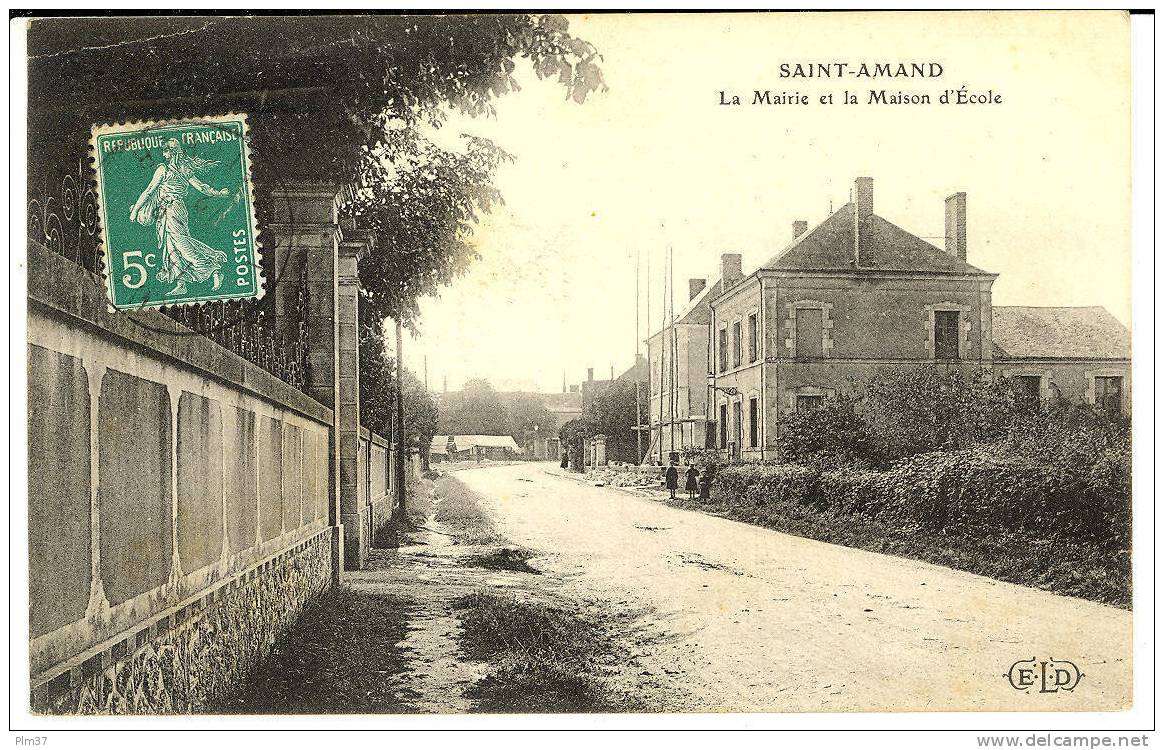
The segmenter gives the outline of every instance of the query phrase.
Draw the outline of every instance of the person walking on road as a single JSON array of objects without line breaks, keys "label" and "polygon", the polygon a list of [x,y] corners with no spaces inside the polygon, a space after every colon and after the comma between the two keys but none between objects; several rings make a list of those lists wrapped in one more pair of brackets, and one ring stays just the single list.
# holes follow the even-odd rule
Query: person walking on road
[{"label": "person walking on road", "polygon": [[685,487],[688,493],[689,499],[695,499],[699,486],[699,472],[695,465],[691,463],[686,473],[686,483]]},{"label": "person walking on road", "polygon": [[672,463],[668,467],[665,474],[666,486],[669,491],[671,499],[676,499],[676,492],[678,488],[678,471],[676,466]]}]

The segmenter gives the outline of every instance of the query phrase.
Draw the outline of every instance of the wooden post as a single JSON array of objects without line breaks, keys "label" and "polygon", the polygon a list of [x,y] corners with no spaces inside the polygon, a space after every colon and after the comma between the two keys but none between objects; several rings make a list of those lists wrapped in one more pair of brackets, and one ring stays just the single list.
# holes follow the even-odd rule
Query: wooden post
[{"label": "wooden post", "polygon": [[406,519],[406,464],[409,458],[404,418],[403,389],[403,381],[404,369],[402,347],[402,337],[403,329],[399,314],[395,323],[397,378],[396,379],[396,400],[395,423],[397,460],[395,465],[396,473],[396,496],[394,505],[396,517],[401,520]]}]

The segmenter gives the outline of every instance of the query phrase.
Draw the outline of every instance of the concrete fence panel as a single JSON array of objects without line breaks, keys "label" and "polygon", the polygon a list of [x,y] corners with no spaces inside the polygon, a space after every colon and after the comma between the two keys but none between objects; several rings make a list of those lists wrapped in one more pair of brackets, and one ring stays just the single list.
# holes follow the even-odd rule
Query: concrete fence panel
[{"label": "concrete fence panel", "polygon": [[29,346],[29,401],[43,417],[29,422],[29,547],[31,615],[30,634],[36,637],[83,617],[89,597],[92,561],[91,532],[90,402],[87,376],[79,358],[61,354],[38,346]]},{"label": "concrete fence panel", "polygon": [[118,605],[168,582],[173,556],[173,471],[170,398],[166,385],[109,368],[102,381],[98,419],[100,476],[99,497],[101,572],[109,605]]},{"label": "concrete fence panel", "polygon": [[256,415],[251,411],[237,407],[227,409],[227,420],[229,424],[224,427],[224,456],[232,457],[224,469],[224,491],[228,536],[228,554],[236,554],[255,545],[257,537],[258,499],[257,455],[258,447]]},{"label": "concrete fence panel", "polygon": [[221,408],[218,403],[202,396],[184,392],[179,397],[178,420],[177,467],[178,527],[177,534],[179,555],[184,573],[190,573],[219,561],[222,554],[224,517],[223,508],[224,467]]}]

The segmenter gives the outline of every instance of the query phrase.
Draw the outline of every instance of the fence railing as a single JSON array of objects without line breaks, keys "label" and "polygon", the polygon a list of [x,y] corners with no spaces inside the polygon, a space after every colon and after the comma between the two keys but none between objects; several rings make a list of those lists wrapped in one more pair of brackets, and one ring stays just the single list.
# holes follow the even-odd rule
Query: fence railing
[{"label": "fence railing", "polygon": [[[280,326],[280,330],[296,332],[291,341],[277,332],[272,307],[275,291],[268,287],[265,300],[225,300],[161,309],[162,312],[194,333],[205,336],[302,391],[308,382],[307,331],[305,313],[308,304],[305,277],[275,279],[273,283],[295,285],[298,296],[297,304],[288,307],[299,319],[296,324]],[[77,160],[75,169],[70,167],[61,174],[44,177],[39,185],[31,185],[28,206],[28,238],[100,277],[103,269],[96,195],[84,160]]]}]

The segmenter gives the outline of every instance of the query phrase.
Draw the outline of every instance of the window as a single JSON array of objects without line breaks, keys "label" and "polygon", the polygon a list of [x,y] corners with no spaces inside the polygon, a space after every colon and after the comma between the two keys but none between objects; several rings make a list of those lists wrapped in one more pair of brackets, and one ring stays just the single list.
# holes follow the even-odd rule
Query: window
[{"label": "window", "polygon": [[1119,414],[1122,410],[1122,377],[1116,376],[1096,376],[1095,381],[1095,403],[1097,407],[1110,414]]},{"label": "window", "polygon": [[718,348],[719,372],[726,372],[728,368],[727,345],[727,329],[722,327],[719,331],[718,344]]},{"label": "window", "polygon": [[719,408],[719,448],[727,448],[727,404],[721,404]]},{"label": "window", "polygon": [[796,336],[796,358],[814,358],[818,359],[823,357],[823,309],[800,308],[796,310],[795,326]]},{"label": "window", "polygon": [[797,413],[816,411],[822,408],[824,404],[824,397],[821,395],[796,395],[796,409]]},{"label": "window", "polygon": [[759,422],[758,399],[754,397],[749,400],[749,447],[754,448],[759,446]]},{"label": "window", "polygon": [[748,320],[748,346],[749,362],[754,362],[757,360],[759,347],[758,342],[758,320],[756,314],[750,314]]},{"label": "window", "polygon": [[738,367],[741,365],[742,351],[742,327],[740,321],[735,321],[732,327],[732,350],[733,354],[732,359],[733,363],[733,367]]},{"label": "window", "polygon": [[1038,375],[1019,375],[1012,379],[1015,389],[1016,395],[1021,402],[1028,405],[1038,405],[1041,400],[1041,395],[1042,377]]},{"label": "window", "polygon": [[732,443],[733,449],[733,455],[738,455],[739,446],[742,438],[742,403],[736,400],[733,404],[733,429],[732,434],[733,438]]},{"label": "window", "polygon": [[935,359],[960,359],[959,344],[959,313],[955,311],[945,311],[939,310],[934,312],[934,335]]}]

